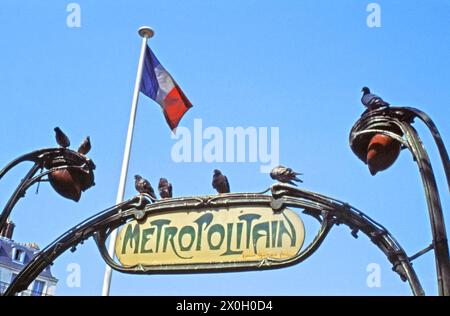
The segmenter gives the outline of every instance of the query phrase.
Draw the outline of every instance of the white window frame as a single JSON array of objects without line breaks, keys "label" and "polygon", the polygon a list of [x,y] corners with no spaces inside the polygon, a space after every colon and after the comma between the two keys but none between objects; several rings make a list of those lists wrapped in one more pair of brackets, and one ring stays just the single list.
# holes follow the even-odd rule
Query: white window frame
[{"label": "white window frame", "polygon": [[[12,255],[11,257],[12,261],[17,263],[24,264],[25,254],[26,254],[25,250],[22,249],[17,247],[13,247],[12,251]],[[17,251],[18,251],[22,252],[20,254],[19,260],[16,260]]]},{"label": "white window frame", "polygon": [[46,296],[47,284],[48,283],[44,280],[42,280],[36,279],[36,280],[32,282],[31,287],[31,288],[30,292],[32,296],[32,294],[34,291],[34,287],[36,282],[42,282],[43,284],[42,291],[40,293],[41,295],[39,296]]}]

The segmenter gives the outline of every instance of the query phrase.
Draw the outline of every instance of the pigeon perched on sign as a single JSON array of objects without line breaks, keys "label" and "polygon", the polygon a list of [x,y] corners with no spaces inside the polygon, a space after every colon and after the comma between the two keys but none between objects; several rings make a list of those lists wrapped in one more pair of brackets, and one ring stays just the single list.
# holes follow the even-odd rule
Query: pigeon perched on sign
[{"label": "pigeon perched on sign", "polygon": [[369,88],[367,87],[363,87],[361,91],[363,92],[363,95],[361,99],[362,104],[369,110],[372,110],[377,109],[383,107],[388,107],[389,103],[385,102],[382,98],[376,95],[371,93]]},{"label": "pigeon perched on sign", "polygon": [[149,181],[143,178],[139,175],[135,175],[135,187],[138,192],[142,194],[147,194],[151,196],[152,198],[156,200],[157,199],[155,194],[154,190]]},{"label": "pigeon perched on sign", "polygon": [[66,148],[70,146],[70,141],[68,137],[62,131],[59,127],[56,127],[54,128],[56,141],[58,145],[64,148]]},{"label": "pigeon perched on sign", "polygon": [[164,199],[167,198],[172,198],[172,184],[168,182],[169,181],[165,178],[160,178],[158,188],[160,196]]},{"label": "pigeon perched on sign", "polygon": [[91,145],[90,138],[88,135],[86,138],[81,144],[78,149],[78,152],[81,154],[86,155],[91,149]]},{"label": "pigeon perched on sign", "polygon": [[230,192],[230,188],[228,180],[226,176],[222,174],[221,170],[215,169],[214,172],[212,183],[213,188],[219,193],[228,193]]},{"label": "pigeon perched on sign", "polygon": [[290,168],[285,167],[280,165],[280,166],[275,167],[271,170],[270,174],[271,178],[280,182],[284,183],[288,183],[292,185],[297,186],[297,185],[294,181],[303,183],[301,182],[304,182],[296,176],[301,175],[303,174],[294,171]]}]

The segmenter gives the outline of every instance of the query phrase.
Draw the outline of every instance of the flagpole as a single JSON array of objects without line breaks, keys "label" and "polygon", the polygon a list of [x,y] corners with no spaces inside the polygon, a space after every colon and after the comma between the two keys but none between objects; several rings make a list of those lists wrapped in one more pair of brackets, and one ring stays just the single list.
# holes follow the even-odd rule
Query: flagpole
[{"label": "flagpole", "polygon": [[[124,196],[131,149],[136,114],[141,82],[146,49],[148,39],[154,35],[154,31],[150,27],[144,26],[139,28],[138,32],[142,39],[142,44],[138,66],[133,96],[130,116],[127,135],[124,152],[121,172],[116,201],[116,205],[120,203],[124,200]],[[110,266],[106,265],[103,283],[102,296],[109,296],[112,274],[112,270]],[[111,232],[108,250],[109,254],[113,259],[115,254],[114,249],[117,236],[117,229]]]}]

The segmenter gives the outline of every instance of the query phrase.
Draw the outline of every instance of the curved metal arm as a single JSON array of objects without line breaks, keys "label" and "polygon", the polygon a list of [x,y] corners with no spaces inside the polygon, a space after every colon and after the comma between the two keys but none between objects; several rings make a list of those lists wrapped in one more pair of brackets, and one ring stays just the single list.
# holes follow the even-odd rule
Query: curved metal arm
[{"label": "curved metal arm", "polygon": [[13,208],[20,198],[24,196],[26,189],[30,186],[29,181],[36,173],[41,167],[38,163],[35,163],[16,189],[13,193],[0,215],[0,230],[3,228]]},{"label": "curved metal arm", "polygon": [[348,204],[332,198],[316,193],[306,191],[284,184],[277,184],[272,187],[273,196],[294,196],[297,198],[308,199],[329,207],[330,211],[329,215],[333,217],[336,224],[346,224],[352,231],[354,237],[359,230],[369,237],[372,242],[382,251],[393,265],[393,271],[397,272],[403,281],[408,280],[409,284],[414,295],[423,295],[425,294],[419,280],[405,251],[385,227],[378,223],[362,212]]},{"label": "curved metal arm", "polygon": [[13,168],[19,164],[26,161],[31,161],[37,163],[41,163],[43,159],[45,156],[57,151],[60,152],[64,149],[61,148],[45,148],[47,149],[42,149],[31,152],[23,155],[19,157],[12,161],[0,171],[0,179]]},{"label": "curved metal arm", "polygon": [[[57,239],[38,254],[19,274],[3,295],[14,295],[26,289],[33,280],[50,264],[67,249],[72,249],[86,239],[93,236],[103,258],[113,268],[125,273],[195,273],[254,270],[259,269],[274,269],[296,264],[304,260],[317,250],[334,224],[344,224],[350,227],[354,236],[358,230],[366,234],[386,255],[393,266],[393,270],[400,274],[403,280],[408,280],[414,295],[424,295],[423,289],[411,264],[403,249],[386,229],[358,210],[345,203],[322,195],[281,184],[277,184],[272,187],[272,195],[266,195],[249,193],[227,194],[217,196],[165,199],[152,204],[146,196],[140,195],[91,217],[68,231]],[[223,206],[224,205],[270,205],[277,210],[289,206],[303,208],[305,213],[314,217],[322,222],[320,230],[310,245],[293,258],[288,260],[266,259],[262,261],[246,265],[240,264],[236,266],[231,265],[214,268],[209,265],[199,265],[193,266],[181,265],[171,269],[164,266],[154,267],[137,266],[133,267],[124,267],[117,264],[108,254],[106,250],[105,242],[109,232],[130,220],[142,221],[148,216],[159,214],[165,212],[175,212],[189,208],[199,209]]]},{"label": "curved metal arm", "polygon": [[0,229],[4,225],[12,210],[20,198],[24,197],[27,189],[37,182],[38,182],[44,177],[58,170],[77,170],[88,173],[85,168],[78,166],[62,166],[56,167],[44,172],[42,172],[38,175],[33,178],[34,174],[42,167],[36,163],[31,169],[26,176],[22,181],[8,201],[1,214],[0,215]]},{"label": "curved metal arm", "polygon": [[436,182],[430,160],[420,138],[415,130],[411,125],[415,117],[419,117],[429,128],[438,147],[449,186],[450,188],[450,164],[447,152],[441,137],[436,127],[430,118],[423,112],[414,108],[406,107],[394,107],[387,109],[370,111],[362,116],[355,124],[352,129],[350,135],[350,145],[353,151],[364,163],[368,142],[375,133],[392,136],[392,132],[397,135],[394,139],[398,140],[398,137],[404,137],[402,143],[407,143],[406,147],[410,150],[418,166],[424,189],[427,202],[432,231],[434,249],[438,282],[439,295],[450,296],[450,263],[446,232],[441,203]]},{"label": "curved metal arm", "polygon": [[54,260],[67,250],[72,249],[77,245],[90,237],[106,223],[120,223],[124,220],[120,211],[132,208],[141,208],[145,203],[141,195],[131,199],[103,211],[87,219],[81,223],[75,226],[62,235],[35,256],[30,262],[17,276],[10,285],[3,295],[6,296],[11,296],[27,289],[29,285],[48,265],[52,264]]},{"label": "curved metal arm", "polygon": [[438,149],[442,162],[447,181],[449,192],[450,190],[450,161],[449,156],[446,150],[445,145],[441,136],[436,126],[432,120],[427,114],[420,110],[415,108],[409,107],[405,107],[405,109],[411,112],[420,119],[424,122],[429,129],[432,135]]},{"label": "curved metal arm", "polygon": [[426,196],[433,237],[433,244],[435,253],[436,267],[438,279],[439,293],[445,296],[450,296],[450,261],[445,224],[437,185],[429,158],[418,135],[410,125],[405,125],[405,129],[407,138],[410,139],[411,149],[417,158],[417,164],[419,168]]},{"label": "curved metal arm", "polygon": [[[4,168],[0,172],[0,179],[13,168],[19,164],[26,161],[30,161],[35,162],[33,166],[11,196],[0,215],[0,231],[5,224],[7,219],[10,215],[13,208],[20,198],[24,196],[27,189],[43,177],[55,171],[59,170],[70,169],[79,170],[86,174],[86,182],[84,185],[84,189],[86,189],[94,184],[93,170],[95,169],[95,165],[91,160],[77,152],[68,149],[60,148],[46,148],[28,153],[12,161]],[[34,177],[37,171],[45,168],[49,171],[41,172],[38,176]]]}]

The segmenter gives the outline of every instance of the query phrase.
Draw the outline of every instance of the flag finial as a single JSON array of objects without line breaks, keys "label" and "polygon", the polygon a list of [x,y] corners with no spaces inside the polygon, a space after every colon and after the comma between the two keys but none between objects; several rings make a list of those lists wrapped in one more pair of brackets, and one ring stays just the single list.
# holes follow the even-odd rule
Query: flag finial
[{"label": "flag finial", "polygon": [[141,37],[146,38],[150,38],[154,36],[154,30],[151,28],[147,26],[143,26],[139,28],[138,32]]}]

